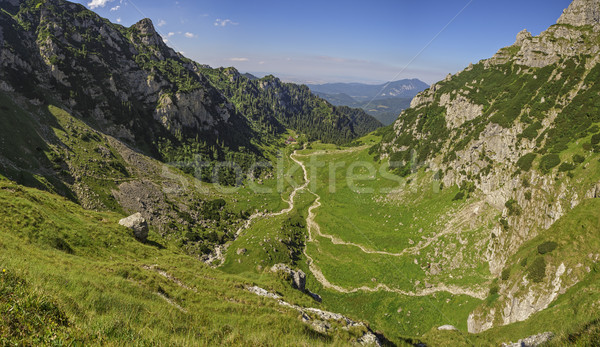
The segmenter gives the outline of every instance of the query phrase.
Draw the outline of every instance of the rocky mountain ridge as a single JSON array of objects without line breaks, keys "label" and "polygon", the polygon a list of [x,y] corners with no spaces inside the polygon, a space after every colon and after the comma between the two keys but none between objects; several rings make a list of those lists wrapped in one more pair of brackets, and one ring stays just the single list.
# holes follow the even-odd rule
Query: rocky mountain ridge
[{"label": "rocky mountain ridge", "polygon": [[[492,277],[498,277],[513,267],[516,255],[525,243],[547,232],[556,222],[573,214],[577,207],[596,195],[600,179],[596,172],[598,147],[596,140],[600,122],[597,98],[600,87],[597,82],[600,71],[598,52],[600,48],[599,2],[595,0],[576,0],[565,11],[556,24],[535,38],[525,30],[518,34],[514,45],[500,50],[494,57],[480,62],[434,85],[414,98],[410,109],[403,112],[387,134],[378,150],[382,157],[398,163],[398,172],[406,176],[423,166],[436,173],[445,187],[458,186],[461,190],[460,200],[465,196],[474,207],[482,204],[496,211],[489,220],[492,226],[484,228],[477,240],[486,248],[485,257]],[[508,275],[507,282],[499,287],[499,297],[493,305],[482,304],[469,318],[469,332],[479,332],[497,326],[524,320],[547,307],[570,288],[584,279],[591,272],[586,270],[597,261],[594,252],[567,260],[553,257],[549,264],[544,263],[542,279],[535,283],[527,273]],[[414,168],[414,162],[423,164]]]}]

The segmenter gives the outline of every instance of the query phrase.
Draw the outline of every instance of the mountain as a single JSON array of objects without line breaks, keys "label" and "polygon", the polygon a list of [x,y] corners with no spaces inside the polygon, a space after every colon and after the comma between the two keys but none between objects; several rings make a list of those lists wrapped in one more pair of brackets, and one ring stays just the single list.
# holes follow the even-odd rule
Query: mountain
[{"label": "mountain", "polygon": [[[383,131],[383,141],[371,150],[378,157],[396,163],[396,172],[409,178],[423,170],[437,176],[445,187],[460,187],[454,201],[464,201],[472,216],[483,222],[480,229],[464,228],[472,233],[461,242],[483,249],[481,257],[491,273],[488,298],[468,316],[468,330],[474,333],[538,317],[549,310],[562,321],[581,319],[585,313],[571,313],[568,302],[574,303],[580,289],[591,295],[585,305],[594,305],[598,287],[594,286],[598,256],[591,245],[599,242],[598,234],[593,232],[600,216],[596,208],[600,190],[599,158],[600,124],[600,61],[597,53],[600,49],[600,0],[574,0],[554,25],[535,37],[525,30],[519,33],[513,45],[499,50],[491,59],[483,60],[440,82],[416,96],[394,124]],[[455,259],[466,259],[468,250],[455,252],[450,256]],[[442,259],[442,268],[453,266]],[[446,249],[441,242],[436,247]]]},{"label": "mountain", "polygon": [[333,104],[333,105],[346,106],[363,109],[367,113],[375,118],[385,125],[389,125],[393,123],[401,112],[409,106],[412,98],[418,93],[429,87],[425,83],[417,79],[407,79],[387,83],[380,85],[373,85],[357,83],[333,83],[317,85],[308,85],[312,92]]},{"label": "mountain", "polygon": [[380,99],[364,102],[359,102],[346,94],[329,94],[313,92],[318,96],[337,106],[346,106],[363,109],[367,113],[375,118],[384,125],[389,125],[393,123],[401,112],[409,107],[412,98],[394,98]]},{"label": "mountain", "polygon": [[281,134],[284,129],[289,128],[306,134],[310,141],[317,140],[325,142],[341,144],[368,133],[380,127],[381,123],[361,110],[342,106],[333,106],[310,92],[306,86],[289,83],[284,83],[279,79],[271,75],[258,79],[251,79],[241,74],[235,68],[222,68],[216,69],[204,68],[199,71],[209,78],[213,85],[217,87],[227,98],[233,102],[237,109],[247,115],[250,120],[269,133]]},{"label": "mountain", "polygon": [[347,94],[358,102],[367,102],[374,99],[383,99],[395,97],[406,98],[412,98],[418,93],[429,87],[427,84],[417,79],[404,79],[383,84],[375,85],[359,83],[337,83],[315,84],[309,84],[308,87],[314,92],[328,94]]}]

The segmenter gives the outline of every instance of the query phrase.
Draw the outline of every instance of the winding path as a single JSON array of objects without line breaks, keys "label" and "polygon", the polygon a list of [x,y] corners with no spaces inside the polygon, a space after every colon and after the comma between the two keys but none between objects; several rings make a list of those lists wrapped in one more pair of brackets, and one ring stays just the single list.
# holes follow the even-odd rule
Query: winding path
[{"label": "winding path", "polygon": [[[310,271],[321,284],[323,287],[343,293],[370,292],[384,291],[409,296],[427,296],[435,293],[444,291],[456,295],[465,295],[484,300],[487,295],[484,291],[477,291],[456,286],[447,286],[443,284],[419,290],[415,292],[406,291],[390,287],[385,284],[379,284],[375,287],[362,286],[355,288],[345,288],[331,283],[324,275],[313,259],[307,252],[305,246],[304,253],[307,258]],[[314,192],[307,190],[317,198],[308,209],[308,215],[306,219],[308,232],[308,238],[307,242],[318,242],[313,238],[313,234],[330,239],[333,244],[355,247],[368,254],[377,254],[397,257],[401,257],[408,253],[413,253],[427,246],[434,240],[441,236],[441,233],[435,237],[428,240],[425,244],[405,249],[400,253],[393,253],[373,250],[359,244],[344,241],[335,236],[322,233],[319,225],[316,221],[316,215],[315,210],[321,206],[320,196]],[[286,201],[289,206],[281,211],[268,213],[258,212],[250,216],[242,226],[236,231],[236,238],[245,230],[249,228],[253,220],[260,217],[270,217],[283,215],[291,212],[295,207],[294,200],[298,192],[307,189],[310,182],[307,169],[304,163],[296,158],[296,156],[306,157],[320,154],[347,153],[364,149],[364,146],[344,150],[328,152],[320,151],[309,154],[298,154],[296,150],[290,155],[290,159],[300,166],[303,171],[304,183],[294,189]],[[223,245],[216,248],[214,257],[209,261],[220,260],[219,266],[224,263],[225,253],[228,246]]]}]

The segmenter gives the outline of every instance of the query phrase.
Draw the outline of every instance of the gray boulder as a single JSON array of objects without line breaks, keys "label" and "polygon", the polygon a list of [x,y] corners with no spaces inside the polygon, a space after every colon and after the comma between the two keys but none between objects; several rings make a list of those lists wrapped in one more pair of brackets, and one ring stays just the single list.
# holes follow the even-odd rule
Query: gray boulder
[{"label": "gray boulder", "polygon": [[299,290],[304,292],[305,290],[306,278],[306,274],[301,270],[294,271],[291,268],[284,264],[275,264],[271,269],[272,272],[281,272],[289,274],[292,280],[293,286]]},{"label": "gray boulder", "polygon": [[149,229],[146,220],[142,217],[141,213],[138,212],[126,218],[120,220],[119,224],[128,228],[132,230],[134,235],[137,240],[144,242],[147,240],[148,234]]}]

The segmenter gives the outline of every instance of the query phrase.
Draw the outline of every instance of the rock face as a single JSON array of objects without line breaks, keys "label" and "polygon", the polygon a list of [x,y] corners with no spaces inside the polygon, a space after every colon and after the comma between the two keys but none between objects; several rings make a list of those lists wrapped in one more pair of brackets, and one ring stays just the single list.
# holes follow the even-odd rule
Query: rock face
[{"label": "rock face", "polygon": [[143,242],[147,241],[148,233],[149,229],[146,220],[142,217],[141,213],[137,213],[132,215],[119,221],[119,224],[132,230],[136,239]]},{"label": "rock face", "polygon": [[301,291],[305,291],[306,278],[306,274],[301,270],[293,270],[285,264],[275,264],[271,269],[272,272],[281,272],[287,274],[291,277],[292,283],[295,288]]},{"label": "rock face", "polygon": [[600,23],[600,0],[574,0],[557,21],[558,24],[567,24],[577,26],[591,25],[593,26]]}]

